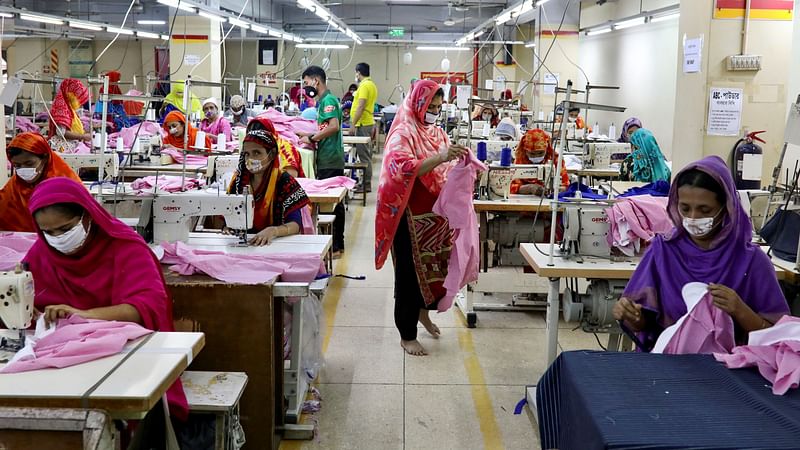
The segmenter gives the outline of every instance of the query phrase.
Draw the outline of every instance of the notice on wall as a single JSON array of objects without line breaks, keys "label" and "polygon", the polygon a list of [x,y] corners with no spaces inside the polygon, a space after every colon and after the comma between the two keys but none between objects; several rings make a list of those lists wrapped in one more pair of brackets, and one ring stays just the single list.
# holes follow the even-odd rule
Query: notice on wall
[{"label": "notice on wall", "polygon": [[739,136],[739,131],[742,111],[743,99],[743,90],[731,88],[718,88],[712,87],[710,92],[707,125],[707,134],[719,136]]},{"label": "notice on wall", "polygon": [[544,73],[544,83],[545,83],[543,91],[544,95],[554,95],[559,82],[559,73]]},{"label": "notice on wall", "polygon": [[274,65],[276,64],[274,58],[274,51],[270,49],[271,50],[263,50],[262,53],[262,62],[263,60],[265,65]]},{"label": "notice on wall", "polygon": [[201,59],[202,58],[198,55],[192,54],[186,54],[184,57],[184,63],[188,66],[195,66],[199,64]]},{"label": "notice on wall", "polygon": [[488,90],[493,90],[494,88],[494,80],[490,79],[486,79],[485,82],[485,89]]},{"label": "notice on wall", "polygon": [[469,107],[469,100],[471,95],[472,89],[471,91],[471,86],[467,86],[459,85],[456,92],[457,100],[456,104],[459,109],[465,109]]},{"label": "notice on wall", "polygon": [[684,46],[683,69],[684,73],[697,73],[701,71],[703,37],[691,39],[684,39]]}]

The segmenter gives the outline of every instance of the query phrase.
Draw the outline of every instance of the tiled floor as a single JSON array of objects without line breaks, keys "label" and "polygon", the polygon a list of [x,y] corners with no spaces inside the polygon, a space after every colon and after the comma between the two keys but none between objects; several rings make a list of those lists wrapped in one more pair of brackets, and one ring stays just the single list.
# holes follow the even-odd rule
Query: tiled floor
[{"label": "tiled floor", "polygon": [[[410,357],[402,351],[393,321],[393,274],[390,261],[381,271],[374,270],[373,251],[375,196],[373,191],[366,207],[351,201],[347,215],[346,256],[335,264],[335,274],[366,275],[366,280],[334,279],[324,300],[326,333],[323,345],[325,365],[317,383],[323,398],[321,412],[304,420],[318,423],[317,437],[312,441],[284,441],[281,449],[361,449],[368,450],[401,449],[538,449],[538,433],[527,410],[521,415],[512,414],[516,405],[525,395],[524,386],[536,382],[545,369],[545,323],[543,313],[501,312],[479,312],[478,328],[467,329],[463,316],[457,308],[432,316],[442,330],[442,337],[436,340],[427,335],[421,327],[419,337],[430,353],[427,357]],[[560,325],[559,344],[561,350],[600,349],[593,335],[571,330],[569,323]]]}]

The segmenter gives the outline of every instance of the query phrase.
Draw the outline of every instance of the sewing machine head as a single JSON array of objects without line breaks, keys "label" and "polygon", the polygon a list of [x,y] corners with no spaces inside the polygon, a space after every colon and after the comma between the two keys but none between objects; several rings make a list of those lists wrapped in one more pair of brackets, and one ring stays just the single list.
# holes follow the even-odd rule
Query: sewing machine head
[{"label": "sewing machine head", "polygon": [[551,181],[552,165],[548,164],[541,164],[539,165],[513,165],[509,167],[505,167],[497,165],[490,165],[486,174],[488,198],[492,200],[501,198],[508,201],[512,181],[518,179],[535,179],[542,180],[547,187]]},{"label": "sewing machine head", "polygon": [[606,202],[584,201],[564,204],[563,221],[564,233],[563,231],[562,252],[568,256],[590,256],[607,257],[611,256],[611,251],[607,241],[607,237],[610,227],[610,222],[604,210],[611,206]]},{"label": "sewing machine head", "polygon": [[229,195],[206,191],[192,191],[188,192],[160,195],[154,198],[153,205],[153,242],[158,243],[165,241],[186,241],[200,216],[224,216],[227,227],[245,232],[253,227],[254,209],[254,198],[250,195]]},{"label": "sewing machine head", "polygon": [[24,331],[30,326],[33,319],[34,305],[34,287],[32,273],[23,269],[19,263],[14,271],[0,272],[0,318],[6,328],[20,332],[20,341],[4,338],[0,341],[0,349],[16,351],[24,345]]},{"label": "sewing machine head", "polygon": [[[80,168],[98,168],[100,163],[100,154],[69,154],[63,153],[58,155],[77,173]],[[119,174],[119,158],[117,154],[113,153],[109,153],[105,155],[104,162],[104,173],[105,177],[117,177]]]},{"label": "sewing machine head", "polygon": [[623,160],[627,155],[631,153],[632,149],[630,143],[602,142],[590,142],[585,144],[584,149],[584,156],[585,168],[604,169],[608,169],[613,162]]}]

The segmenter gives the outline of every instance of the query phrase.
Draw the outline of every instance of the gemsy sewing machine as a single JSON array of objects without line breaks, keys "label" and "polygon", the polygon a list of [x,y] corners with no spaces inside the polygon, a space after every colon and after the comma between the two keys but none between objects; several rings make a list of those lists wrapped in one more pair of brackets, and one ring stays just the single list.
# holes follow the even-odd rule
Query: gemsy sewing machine
[{"label": "gemsy sewing machine", "polygon": [[[64,153],[58,155],[77,173],[80,168],[98,168],[100,163],[101,155],[97,154],[62,154]],[[105,177],[117,177],[119,174],[119,157],[114,153],[109,153],[105,155],[104,162],[104,173]]]},{"label": "gemsy sewing machine", "polygon": [[153,198],[153,242],[158,243],[165,241],[186,241],[190,233],[195,227],[200,217],[209,216],[224,216],[227,227],[244,233],[253,227],[254,207],[254,201],[252,195],[229,195],[206,191],[192,191],[186,192],[160,195]]},{"label": "gemsy sewing machine", "polygon": [[632,150],[631,145],[627,143],[605,142],[587,142],[584,146],[584,168],[599,169],[609,169],[612,163],[624,160],[626,156],[630,154]]},{"label": "gemsy sewing machine", "polygon": [[570,203],[564,204],[563,218],[564,236],[562,243],[562,254],[566,256],[579,259],[583,256],[594,256],[607,258],[611,256],[611,251],[607,241],[610,225],[605,209],[610,207],[613,201],[586,201],[574,200]]},{"label": "gemsy sewing machine", "polygon": [[510,195],[510,187],[513,180],[520,179],[535,179],[542,180],[546,187],[552,184],[551,176],[552,172],[552,165],[547,164],[537,165],[513,165],[508,167],[492,164],[487,171],[483,172],[480,180],[479,189],[479,197],[483,199],[494,200],[508,200]]},{"label": "gemsy sewing machine", "polygon": [[0,349],[15,352],[24,347],[25,331],[32,323],[34,309],[34,286],[32,274],[23,268],[19,263],[14,271],[0,272],[0,319],[6,328],[19,332],[19,339],[0,338]]}]

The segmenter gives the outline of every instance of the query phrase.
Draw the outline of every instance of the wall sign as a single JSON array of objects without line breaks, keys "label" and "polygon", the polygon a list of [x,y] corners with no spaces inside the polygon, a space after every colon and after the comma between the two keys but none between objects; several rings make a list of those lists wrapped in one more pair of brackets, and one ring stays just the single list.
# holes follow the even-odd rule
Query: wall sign
[{"label": "wall sign", "polygon": [[743,101],[743,90],[731,88],[718,88],[712,87],[710,92],[707,125],[707,134],[719,136],[738,136],[739,132]]},{"label": "wall sign", "polygon": [[703,37],[691,39],[686,39],[684,36],[683,55],[683,73],[697,73],[701,71]]}]

